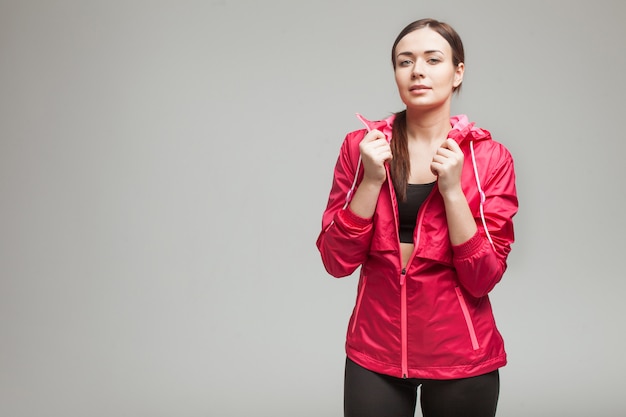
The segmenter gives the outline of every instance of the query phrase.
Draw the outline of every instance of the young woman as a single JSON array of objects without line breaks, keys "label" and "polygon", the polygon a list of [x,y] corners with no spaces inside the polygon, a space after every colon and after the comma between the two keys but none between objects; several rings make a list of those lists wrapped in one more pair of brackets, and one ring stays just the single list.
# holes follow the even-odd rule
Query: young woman
[{"label": "young woman", "polygon": [[506,364],[504,345],[494,320],[488,294],[502,278],[514,236],[512,219],[518,208],[512,157],[505,147],[492,139],[488,131],[475,127],[464,115],[450,116],[452,95],[460,88],[465,70],[463,45],[459,36],[448,24],[431,19],[422,19],[408,25],[398,36],[392,48],[392,62],[399,94],[406,108],[382,121],[370,122],[359,116],[367,128],[347,134],[341,148],[317,245],[327,272],[336,277],[345,277],[361,267],[356,302],[347,331],[344,394],[344,412],[347,417],[414,416],[420,386],[420,405],[424,416],[494,416],[499,393],[499,368]]}]

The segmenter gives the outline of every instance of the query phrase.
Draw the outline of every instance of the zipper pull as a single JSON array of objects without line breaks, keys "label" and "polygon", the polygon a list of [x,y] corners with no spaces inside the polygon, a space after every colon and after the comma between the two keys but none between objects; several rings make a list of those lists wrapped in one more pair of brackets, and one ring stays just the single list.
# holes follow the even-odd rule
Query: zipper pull
[{"label": "zipper pull", "polygon": [[400,281],[400,285],[403,286],[405,285],[406,275],[406,270],[407,269],[403,268],[401,274]]}]

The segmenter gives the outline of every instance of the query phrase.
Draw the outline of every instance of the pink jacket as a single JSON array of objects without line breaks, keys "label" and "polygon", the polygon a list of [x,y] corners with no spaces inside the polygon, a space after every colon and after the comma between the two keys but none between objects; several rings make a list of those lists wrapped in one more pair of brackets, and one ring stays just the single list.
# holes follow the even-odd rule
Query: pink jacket
[{"label": "pink jacket", "polygon": [[506,261],[514,236],[512,219],[518,208],[513,160],[505,146],[492,140],[489,131],[477,128],[463,115],[451,117],[452,129],[447,136],[456,140],[466,156],[462,174],[462,187],[478,226],[478,232],[465,243],[455,246],[450,244],[443,200],[436,186],[420,209],[414,234],[415,250],[404,271],[401,264],[396,198],[392,183],[387,180],[381,190],[373,220],[359,218],[347,208],[351,195],[363,175],[360,165],[359,144],[368,130],[379,129],[390,140],[395,115],[381,121],[371,122],[361,118],[368,128],[349,133],[343,142],[336,165],[328,203],[322,219],[322,230],[316,242],[324,265],[329,274],[336,277],[348,276],[361,266],[356,303],[347,329],[346,352],[353,361],[372,371],[404,378],[450,379],[475,376],[492,371],[506,364],[504,344],[494,320],[488,294],[501,279],[506,268]]}]

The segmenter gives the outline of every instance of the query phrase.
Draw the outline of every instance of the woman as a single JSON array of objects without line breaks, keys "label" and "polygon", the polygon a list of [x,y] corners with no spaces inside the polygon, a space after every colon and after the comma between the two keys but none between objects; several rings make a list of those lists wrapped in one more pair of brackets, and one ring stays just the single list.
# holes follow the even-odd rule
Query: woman
[{"label": "woman", "polygon": [[347,332],[344,395],[344,416],[414,416],[418,386],[423,416],[495,416],[499,390],[499,369],[507,362],[502,338],[495,325],[488,294],[502,278],[514,236],[512,218],[518,210],[512,157],[504,146],[492,140],[489,132],[476,127],[463,115],[450,117],[451,97],[460,88],[465,70],[463,45],[459,36],[448,24],[431,19],[422,19],[408,25],[398,36],[392,48],[392,62],[399,94],[406,108],[383,121],[371,122],[360,117],[367,128],[349,133],[342,144],[317,245],[327,272],[336,277],[348,276],[361,266],[356,302]]}]

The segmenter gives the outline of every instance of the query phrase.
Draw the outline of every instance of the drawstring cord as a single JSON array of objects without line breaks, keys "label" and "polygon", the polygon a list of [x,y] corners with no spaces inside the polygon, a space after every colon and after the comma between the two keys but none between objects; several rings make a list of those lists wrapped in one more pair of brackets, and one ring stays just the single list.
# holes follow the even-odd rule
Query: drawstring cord
[{"label": "drawstring cord", "polygon": [[[345,203],[343,207],[344,211],[347,208],[350,202],[357,184],[358,176],[359,171],[361,166],[362,160],[360,153],[359,152],[359,157],[355,174],[354,179],[352,185],[350,189],[347,193]],[[361,114],[356,113],[356,117],[364,124],[368,134],[371,130],[368,124]]]},{"label": "drawstring cord", "polygon": [[358,177],[358,173],[361,165],[362,159],[361,161],[361,156],[359,156],[358,162],[355,174],[354,180],[350,189],[346,195],[346,200],[344,205],[343,207],[344,211],[348,206],[351,200],[354,190],[356,187]]},{"label": "drawstring cord", "polygon": [[480,205],[479,207],[481,219],[486,236],[495,252],[495,246],[493,242],[487,227],[485,218],[484,213],[483,205],[486,200],[486,196],[481,187],[480,180],[478,173],[474,150],[473,141],[470,141],[470,148],[473,167],[476,182],[478,191],[480,196]]}]

